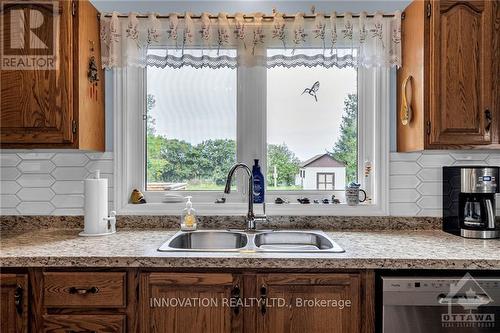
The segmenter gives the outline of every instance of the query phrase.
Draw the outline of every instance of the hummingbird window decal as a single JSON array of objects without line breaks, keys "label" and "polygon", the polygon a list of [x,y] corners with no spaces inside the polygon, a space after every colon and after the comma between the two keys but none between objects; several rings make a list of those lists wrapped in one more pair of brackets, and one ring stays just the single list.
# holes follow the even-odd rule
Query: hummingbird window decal
[{"label": "hummingbird window decal", "polygon": [[319,81],[317,81],[311,86],[313,87],[309,88],[304,89],[304,90],[301,95],[305,94],[303,93],[307,93],[310,95],[314,97],[316,102],[318,101],[316,94],[319,89],[320,85]]}]

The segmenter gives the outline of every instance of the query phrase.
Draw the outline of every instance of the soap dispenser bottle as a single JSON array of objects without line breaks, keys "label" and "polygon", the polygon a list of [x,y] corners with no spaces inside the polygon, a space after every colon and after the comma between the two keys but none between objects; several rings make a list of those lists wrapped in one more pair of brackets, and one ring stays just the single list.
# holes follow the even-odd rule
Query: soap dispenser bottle
[{"label": "soap dispenser bottle", "polygon": [[186,208],[182,210],[181,221],[181,230],[184,231],[192,231],[196,230],[197,226],[196,216],[195,209],[191,207],[193,206],[193,205],[191,201],[192,196],[187,196]]},{"label": "soap dispenser bottle", "polygon": [[264,190],[265,186],[264,181],[264,177],[261,171],[261,169],[259,165],[259,161],[258,159],[254,159],[254,163],[252,171],[253,181],[253,186],[254,190],[253,197],[254,203],[264,203]]}]

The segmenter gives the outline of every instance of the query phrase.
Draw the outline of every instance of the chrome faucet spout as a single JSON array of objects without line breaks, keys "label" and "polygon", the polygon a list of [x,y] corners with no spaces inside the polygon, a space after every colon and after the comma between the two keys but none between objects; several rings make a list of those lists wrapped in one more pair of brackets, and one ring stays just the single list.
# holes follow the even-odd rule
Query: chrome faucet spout
[{"label": "chrome faucet spout", "polygon": [[229,170],[225,187],[224,193],[229,194],[231,190],[231,184],[234,173],[240,168],[245,170],[247,174],[249,179],[248,184],[248,201],[247,224],[247,228],[253,230],[256,228],[255,221],[255,216],[253,206],[253,177],[252,172],[246,164],[242,163],[237,163]]}]

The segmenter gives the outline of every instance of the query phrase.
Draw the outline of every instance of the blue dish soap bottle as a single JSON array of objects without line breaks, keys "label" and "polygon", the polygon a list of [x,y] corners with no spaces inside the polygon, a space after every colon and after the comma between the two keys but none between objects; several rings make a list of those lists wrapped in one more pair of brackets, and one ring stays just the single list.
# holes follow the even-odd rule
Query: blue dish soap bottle
[{"label": "blue dish soap bottle", "polygon": [[259,161],[258,159],[254,159],[254,163],[252,171],[253,179],[254,190],[253,197],[254,203],[264,203],[264,194],[265,186],[264,177],[261,171],[261,169],[259,165]]}]

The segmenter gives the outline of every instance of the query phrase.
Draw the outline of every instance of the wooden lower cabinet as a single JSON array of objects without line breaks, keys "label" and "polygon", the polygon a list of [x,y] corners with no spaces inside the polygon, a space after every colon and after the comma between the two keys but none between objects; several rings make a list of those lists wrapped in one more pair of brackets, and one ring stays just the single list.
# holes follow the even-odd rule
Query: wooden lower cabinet
[{"label": "wooden lower cabinet", "polygon": [[227,273],[144,273],[141,278],[140,301],[140,308],[139,319],[142,333],[165,332],[178,333],[215,332],[219,333],[228,332],[242,332],[242,313],[241,308],[226,306],[230,303],[222,303],[232,299],[236,300],[243,293],[240,275]]},{"label": "wooden lower cabinet", "polygon": [[79,315],[71,314],[69,315],[48,315],[44,316],[44,333],[65,333],[72,332],[70,333],[83,332],[116,333],[126,333],[126,317],[123,315],[105,315],[87,314]]},{"label": "wooden lower cabinet", "polygon": [[[193,273],[145,273],[141,276],[139,320],[142,332],[221,332],[302,333],[331,332],[347,333],[374,332],[373,273],[337,273],[331,274],[317,273],[271,273],[267,274]],[[232,301],[240,307],[230,307]],[[201,303],[196,306],[191,306],[197,301]],[[207,307],[201,304],[206,299]],[[192,302],[182,306],[181,302]]]},{"label": "wooden lower cabinet", "polygon": [[353,333],[361,332],[361,280],[359,274],[266,274],[257,276],[257,292],[263,302],[258,312],[257,319],[257,331],[262,333],[267,332],[279,333],[306,332]]},{"label": "wooden lower cabinet", "polygon": [[5,333],[13,333],[28,332],[28,274],[0,274],[0,285],[1,297],[0,310],[1,314],[0,321],[0,332]]},{"label": "wooden lower cabinet", "polygon": [[375,279],[373,271],[342,271],[325,273],[261,271],[183,272],[137,269],[133,268],[113,269],[46,270],[39,268],[25,269],[8,269],[0,274],[1,292],[1,311],[0,332],[25,333],[29,332],[60,333],[90,332],[97,333],[198,333],[244,332],[249,333],[315,333],[319,332],[340,333],[373,333],[375,329],[374,316],[374,289]]}]

